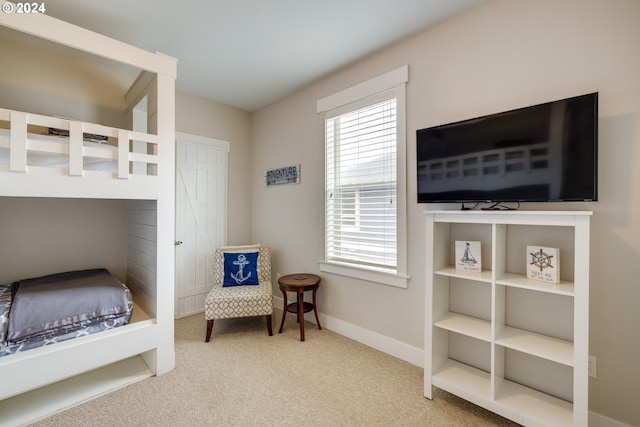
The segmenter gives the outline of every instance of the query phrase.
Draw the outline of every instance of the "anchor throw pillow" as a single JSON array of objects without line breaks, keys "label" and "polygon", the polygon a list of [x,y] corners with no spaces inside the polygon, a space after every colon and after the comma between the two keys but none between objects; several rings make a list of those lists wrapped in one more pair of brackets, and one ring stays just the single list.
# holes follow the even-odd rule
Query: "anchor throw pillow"
[{"label": "anchor throw pillow", "polygon": [[259,283],[257,268],[258,251],[248,251],[244,252],[224,252],[224,272],[223,287],[239,286],[244,285],[258,285]]}]

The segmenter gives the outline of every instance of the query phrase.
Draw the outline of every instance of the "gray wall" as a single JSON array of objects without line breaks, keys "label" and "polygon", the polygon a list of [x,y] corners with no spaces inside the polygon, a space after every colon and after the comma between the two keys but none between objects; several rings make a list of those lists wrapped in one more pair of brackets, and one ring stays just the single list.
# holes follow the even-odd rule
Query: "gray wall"
[{"label": "gray wall", "polygon": [[[638,332],[640,291],[634,268],[640,257],[640,174],[635,166],[640,163],[640,58],[638,54],[640,3],[634,0],[536,1],[492,0],[475,9],[354,64],[259,111],[253,115],[252,170],[253,240],[271,245],[274,255],[273,271],[284,274],[299,271],[319,272],[317,263],[323,256],[323,141],[322,118],[315,113],[316,100],[408,63],[411,77],[407,87],[409,272],[411,279],[407,290],[324,273],[319,298],[320,311],[332,321],[342,322],[410,348],[423,349],[424,319],[424,206],[416,203],[415,133],[416,129],[595,91],[600,92],[600,202],[592,203],[527,204],[521,209],[570,210],[593,210],[591,248],[591,271],[590,353],[597,357],[598,379],[590,379],[590,410],[632,425],[640,425],[637,403],[640,399],[640,341]],[[265,169],[301,163],[301,184],[265,189],[262,174]],[[428,208],[459,208],[439,205]]]},{"label": "gray wall", "polygon": [[10,283],[11,281],[66,271],[94,268],[107,268],[122,281],[126,279],[126,221],[125,202],[120,200],[70,199],[26,198],[0,197],[0,235],[2,239],[0,246],[0,283]]}]

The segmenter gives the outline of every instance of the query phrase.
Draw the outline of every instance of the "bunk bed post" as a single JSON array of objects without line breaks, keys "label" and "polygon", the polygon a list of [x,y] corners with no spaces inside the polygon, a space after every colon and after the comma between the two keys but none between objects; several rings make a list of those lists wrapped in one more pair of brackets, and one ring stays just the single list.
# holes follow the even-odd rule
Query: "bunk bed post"
[{"label": "bunk bed post", "polygon": [[174,320],[175,248],[174,244],[175,240],[175,77],[157,73],[157,100],[158,172],[157,229],[157,313],[163,315],[157,318],[159,330],[157,357],[157,376],[173,369],[175,365],[174,340]]},{"label": "bunk bed post", "polygon": [[69,175],[75,176],[79,176],[83,175],[83,126],[81,122],[75,121],[69,121]]},{"label": "bunk bed post", "polygon": [[125,179],[129,177],[129,141],[128,132],[124,130],[118,130],[118,178]]},{"label": "bunk bed post", "polygon": [[10,114],[11,122],[10,143],[10,171],[21,172],[26,172],[27,156],[27,114],[22,112],[12,111]]}]

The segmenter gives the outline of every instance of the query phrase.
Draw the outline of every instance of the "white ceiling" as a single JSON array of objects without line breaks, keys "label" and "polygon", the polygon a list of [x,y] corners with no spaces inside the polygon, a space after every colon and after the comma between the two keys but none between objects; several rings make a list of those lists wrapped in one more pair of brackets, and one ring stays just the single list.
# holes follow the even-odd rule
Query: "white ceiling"
[{"label": "white ceiling", "polygon": [[178,59],[178,77],[176,85],[180,89],[249,111],[254,111],[295,91],[330,73],[378,50],[477,5],[483,0],[174,0],[46,0],[45,5],[49,15],[147,50],[161,52]]}]

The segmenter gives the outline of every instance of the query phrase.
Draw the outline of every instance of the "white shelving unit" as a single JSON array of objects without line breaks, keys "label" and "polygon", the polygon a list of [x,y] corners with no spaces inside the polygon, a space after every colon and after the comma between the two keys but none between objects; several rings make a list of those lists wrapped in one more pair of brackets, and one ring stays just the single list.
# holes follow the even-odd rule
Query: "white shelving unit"
[{"label": "white shelving unit", "polygon": [[[588,421],[589,227],[591,212],[539,211],[426,211],[426,303],[424,396],[431,399],[433,386],[445,390],[521,424],[531,426],[587,426]],[[527,244],[560,248],[560,283],[555,285],[526,278]],[[481,241],[482,272],[468,272],[455,269],[455,240]]]}]

